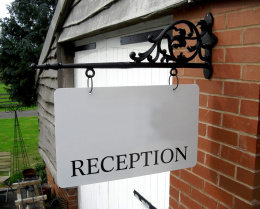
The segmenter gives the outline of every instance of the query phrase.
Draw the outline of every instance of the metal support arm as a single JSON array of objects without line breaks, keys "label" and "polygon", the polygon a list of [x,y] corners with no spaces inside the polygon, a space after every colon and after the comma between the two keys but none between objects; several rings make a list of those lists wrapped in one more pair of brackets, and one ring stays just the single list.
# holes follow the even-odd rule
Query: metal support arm
[{"label": "metal support arm", "polygon": [[206,68],[210,67],[210,65],[206,63],[175,63],[169,62],[171,63],[150,63],[146,62],[146,63],[126,62],[108,62],[106,63],[86,63],[66,64],[57,63],[51,64],[47,64],[37,65],[33,64],[32,63],[31,68],[38,69],[49,69],[56,70],[70,68],[85,68],[83,69],[90,68],[120,68],[124,69],[133,68]]}]

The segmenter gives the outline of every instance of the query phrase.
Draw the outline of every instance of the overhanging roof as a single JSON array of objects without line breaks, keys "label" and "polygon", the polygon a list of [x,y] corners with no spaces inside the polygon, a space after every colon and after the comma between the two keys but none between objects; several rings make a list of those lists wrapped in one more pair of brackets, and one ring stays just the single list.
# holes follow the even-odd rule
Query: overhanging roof
[{"label": "overhanging roof", "polygon": [[101,0],[97,1],[87,0],[59,0],[43,47],[39,61],[39,65],[45,62],[56,35],[57,32],[60,35],[57,42],[64,42],[78,40],[81,38],[102,33],[104,31],[109,31],[125,26],[148,20],[165,11],[176,8],[191,2],[191,0],[130,0]]}]

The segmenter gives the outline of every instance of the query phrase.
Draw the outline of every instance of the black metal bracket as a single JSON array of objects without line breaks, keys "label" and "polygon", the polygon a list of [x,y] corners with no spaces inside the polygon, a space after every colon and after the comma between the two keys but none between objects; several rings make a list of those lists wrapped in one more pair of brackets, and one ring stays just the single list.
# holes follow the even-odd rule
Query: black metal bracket
[{"label": "black metal bracket", "polygon": [[[204,77],[209,80],[213,74],[212,61],[212,48],[217,44],[217,37],[212,33],[213,17],[211,13],[207,13],[204,19],[194,24],[192,22],[185,20],[180,20],[173,23],[164,29],[156,39],[151,35],[148,36],[148,41],[153,44],[150,49],[143,53],[139,53],[131,52],[129,56],[135,62],[123,62],[101,63],[89,63],[67,64],[56,63],[52,64],[44,64],[40,65],[32,64],[30,68],[37,69],[52,69],[56,70],[64,68],[140,68],[203,68]],[[163,39],[166,39],[168,43],[168,50],[162,49],[161,44]],[[197,55],[202,62],[196,63],[192,62]],[[190,56],[184,55],[183,50],[185,48]],[[170,36],[169,31],[177,34]],[[151,55],[154,51],[157,53],[154,57]],[[160,62],[156,62],[159,58],[161,56]],[[180,28],[180,26],[185,28],[186,29]],[[149,62],[142,62],[145,60]]]}]

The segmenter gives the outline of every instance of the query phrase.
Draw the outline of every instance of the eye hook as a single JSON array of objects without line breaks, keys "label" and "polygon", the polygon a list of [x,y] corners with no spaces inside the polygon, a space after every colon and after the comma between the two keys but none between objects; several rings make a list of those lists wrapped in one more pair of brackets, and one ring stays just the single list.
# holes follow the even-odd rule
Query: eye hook
[{"label": "eye hook", "polygon": [[[87,68],[85,74],[88,79],[87,80],[87,87],[90,88],[89,94],[92,94],[93,88],[93,77],[95,76],[95,72],[93,68]],[[91,86],[90,84],[91,82]]]},{"label": "eye hook", "polygon": [[171,77],[176,77],[177,81],[177,83],[175,87],[172,89],[175,90],[178,88],[179,82],[178,75],[177,77],[178,72],[176,68],[172,68],[170,71],[169,81],[169,85],[171,85],[171,81],[170,83]]}]

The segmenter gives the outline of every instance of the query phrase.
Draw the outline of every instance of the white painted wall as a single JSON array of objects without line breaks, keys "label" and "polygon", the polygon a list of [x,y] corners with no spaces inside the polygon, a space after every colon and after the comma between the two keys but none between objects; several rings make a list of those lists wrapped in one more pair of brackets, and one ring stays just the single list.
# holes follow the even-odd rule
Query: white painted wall
[{"label": "white painted wall", "polygon": [[[155,207],[160,209],[169,208],[169,172],[127,179],[82,186],[79,188],[79,209],[141,209],[146,208],[138,199],[134,197],[133,193],[134,189],[138,192],[155,206]],[[95,69],[96,74],[93,79],[94,87],[93,91],[95,91],[95,87],[116,86],[127,86],[150,85],[168,85],[169,69]],[[120,46],[120,37],[116,37],[96,42],[98,47],[94,50],[89,50],[75,53],[75,63],[94,62],[114,62],[131,61],[128,54],[132,51],[140,52],[145,51],[150,48],[151,44],[149,43],[142,43]],[[87,80],[84,69],[75,69],[75,87],[78,88],[87,86]]]}]

